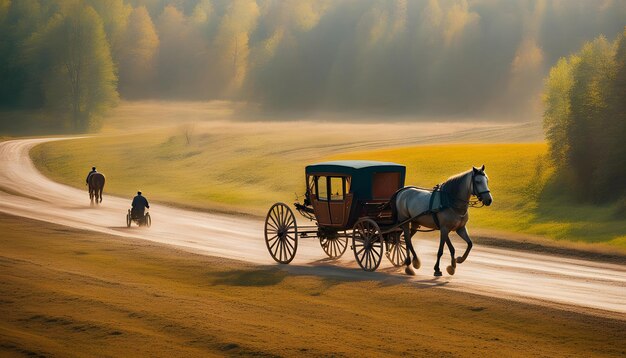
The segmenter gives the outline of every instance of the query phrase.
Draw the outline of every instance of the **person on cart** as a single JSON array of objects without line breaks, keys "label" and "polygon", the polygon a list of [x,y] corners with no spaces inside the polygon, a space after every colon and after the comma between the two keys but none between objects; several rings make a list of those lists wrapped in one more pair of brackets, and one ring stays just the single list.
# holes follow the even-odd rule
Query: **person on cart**
[{"label": "person on cart", "polygon": [[149,204],[146,198],[143,196],[141,191],[138,191],[136,196],[133,199],[131,206],[132,206],[131,213],[133,219],[140,219],[144,217],[145,209],[148,208],[149,210]]}]

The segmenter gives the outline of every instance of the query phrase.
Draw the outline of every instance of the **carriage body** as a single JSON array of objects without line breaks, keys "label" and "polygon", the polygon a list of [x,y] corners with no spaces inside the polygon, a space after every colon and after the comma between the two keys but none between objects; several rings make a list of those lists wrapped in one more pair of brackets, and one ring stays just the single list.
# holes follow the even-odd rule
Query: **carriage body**
[{"label": "carriage body", "polygon": [[308,165],[305,169],[306,198],[303,203],[294,203],[296,210],[306,218],[312,221],[314,225],[304,226],[298,225],[292,210],[284,203],[276,203],[270,208],[265,223],[265,237],[267,248],[274,260],[280,263],[289,263],[295,256],[299,238],[318,238],[323,251],[331,258],[336,259],[342,256],[350,239],[356,260],[365,271],[374,271],[379,265],[385,249],[388,259],[396,266],[401,265],[407,255],[402,232],[394,221],[390,206],[386,205],[395,192],[405,185],[406,167],[396,163],[386,162],[353,160],[355,161],[332,161]]},{"label": "carriage body", "polygon": [[405,166],[389,162],[365,161],[334,161],[315,164],[307,166],[305,170],[307,194],[314,211],[317,225],[328,230],[344,230],[351,229],[359,218],[370,217],[382,224],[388,224],[391,217],[390,210],[377,211],[381,205],[387,203],[393,194],[404,185],[406,170]]}]

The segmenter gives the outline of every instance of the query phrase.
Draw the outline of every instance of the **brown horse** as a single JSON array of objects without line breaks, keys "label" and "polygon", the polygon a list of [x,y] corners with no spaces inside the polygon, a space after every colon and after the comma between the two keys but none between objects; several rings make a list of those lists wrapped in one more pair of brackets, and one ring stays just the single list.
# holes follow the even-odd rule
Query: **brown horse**
[{"label": "brown horse", "polygon": [[89,195],[92,205],[93,205],[95,198],[95,203],[98,204],[102,202],[102,194],[105,183],[105,176],[101,173],[96,172],[90,175],[88,181],[89,191]]},{"label": "brown horse", "polygon": [[[465,261],[472,247],[472,243],[466,227],[469,218],[468,213],[471,195],[475,196],[486,206],[490,206],[493,200],[488,185],[488,180],[484,165],[480,168],[475,168],[451,177],[441,185],[441,194],[447,204],[440,212],[430,213],[430,202],[433,192],[416,188],[407,188],[398,193],[395,202],[399,223],[414,217],[415,219],[402,226],[407,245],[406,273],[414,276],[414,272],[410,265],[417,269],[420,267],[420,262],[413,247],[411,239],[420,227],[440,230],[440,240],[437,259],[434,269],[434,276],[442,276],[439,266],[444,243],[448,246],[451,256],[451,265],[446,268],[450,275],[455,274],[456,264]],[[455,251],[448,234],[454,231],[467,243],[467,249],[463,255],[455,259]]]}]

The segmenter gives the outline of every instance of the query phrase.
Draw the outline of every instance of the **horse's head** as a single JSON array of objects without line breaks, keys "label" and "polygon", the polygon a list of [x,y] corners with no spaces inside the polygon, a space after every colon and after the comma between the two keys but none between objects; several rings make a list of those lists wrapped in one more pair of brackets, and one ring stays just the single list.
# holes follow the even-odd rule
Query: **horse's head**
[{"label": "horse's head", "polygon": [[472,176],[472,194],[476,196],[482,203],[487,206],[491,205],[493,199],[490,191],[488,185],[488,177],[485,172],[485,168],[484,164],[481,168],[477,168],[473,167]]}]

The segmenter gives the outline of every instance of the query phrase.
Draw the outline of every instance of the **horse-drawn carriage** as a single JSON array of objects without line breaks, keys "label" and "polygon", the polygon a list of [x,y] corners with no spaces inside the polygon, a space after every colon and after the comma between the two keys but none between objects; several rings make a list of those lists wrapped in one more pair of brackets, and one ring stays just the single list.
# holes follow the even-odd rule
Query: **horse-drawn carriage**
[{"label": "horse-drawn carriage", "polygon": [[317,238],[324,252],[331,258],[340,258],[347,248],[349,239],[357,262],[365,271],[374,271],[379,267],[384,253],[394,266],[402,266],[407,254],[403,231],[398,224],[388,203],[396,191],[404,186],[406,169],[403,165],[387,162],[365,161],[333,161],[306,166],[306,193],[303,203],[294,203],[295,208],[302,216],[316,223],[309,226],[298,226],[294,213],[285,203],[276,203],[270,208],[265,221],[265,240],[270,254],[277,262],[286,264],[292,261],[295,256],[299,238]]},{"label": "horse-drawn carriage", "polygon": [[[440,240],[434,272],[435,276],[442,276],[439,267],[444,245],[449,247],[451,258],[451,265],[447,267],[448,274],[454,275],[456,264],[465,261],[472,247],[472,243],[466,228],[469,207],[490,206],[492,200],[484,165],[453,176],[431,190],[417,187],[404,187],[406,169],[403,165],[387,162],[363,161],[333,161],[306,166],[306,190],[304,202],[294,204],[296,210],[304,217],[315,222],[314,226],[298,226],[293,211],[284,203],[276,203],[270,208],[265,221],[265,240],[269,252],[276,262],[286,264],[292,261],[296,253],[299,239],[309,237],[318,238],[325,253],[332,258],[340,258],[347,248],[349,239],[357,262],[364,271],[374,271],[379,267],[384,253],[394,266],[406,265],[406,274],[414,274],[410,264],[415,268],[421,267],[410,237],[418,231],[440,230]],[[463,255],[455,258],[455,250],[448,235],[455,231],[468,245]]]}]

